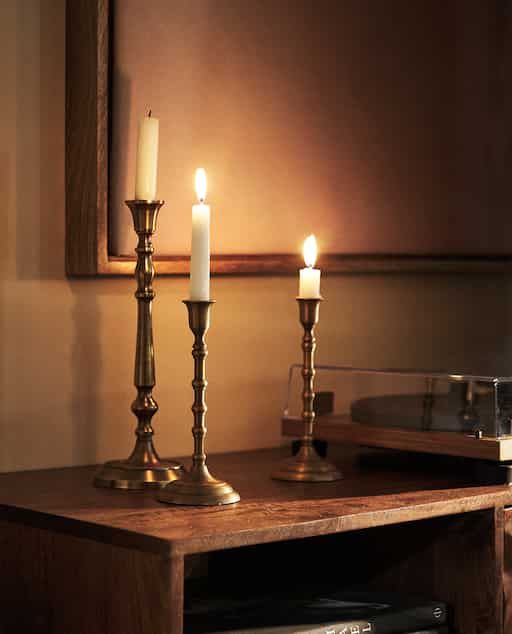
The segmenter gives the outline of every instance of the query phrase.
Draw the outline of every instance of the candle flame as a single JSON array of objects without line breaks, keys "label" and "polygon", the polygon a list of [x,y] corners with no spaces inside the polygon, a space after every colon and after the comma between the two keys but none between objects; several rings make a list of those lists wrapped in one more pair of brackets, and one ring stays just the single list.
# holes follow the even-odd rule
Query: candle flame
[{"label": "candle flame", "polygon": [[200,202],[204,201],[206,197],[207,187],[207,178],[205,170],[203,168],[199,168],[196,170],[195,181],[195,187],[197,196]]},{"label": "candle flame", "polygon": [[303,254],[305,263],[307,267],[314,267],[317,257],[317,244],[315,236],[312,234],[305,239],[303,246]]}]

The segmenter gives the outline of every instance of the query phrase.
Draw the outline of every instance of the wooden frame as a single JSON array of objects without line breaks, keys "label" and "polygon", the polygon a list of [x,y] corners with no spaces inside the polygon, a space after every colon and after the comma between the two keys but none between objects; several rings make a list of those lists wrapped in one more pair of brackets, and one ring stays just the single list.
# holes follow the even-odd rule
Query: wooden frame
[{"label": "wooden frame", "polygon": [[[109,252],[108,228],[109,224],[110,54],[111,23],[110,18],[111,0],[68,0],[66,25],[66,272],[70,276],[123,275],[133,274],[134,258],[112,256]],[[320,265],[325,272],[339,273],[424,272],[502,272],[511,269],[512,257],[507,255],[462,257],[454,256],[435,257],[411,255],[368,255],[326,254],[320,259]],[[212,273],[217,274],[285,274],[295,272],[300,264],[299,256],[288,254],[260,254],[256,255],[221,255],[212,257]],[[501,39],[496,44],[496,77],[493,86],[498,110],[497,123],[491,129],[491,145],[498,151],[506,146],[505,140],[510,136],[504,114],[508,100],[505,67],[510,54],[507,50],[508,23],[505,17],[509,0],[495,0],[499,17],[504,17],[497,29]],[[189,269],[189,256],[155,257],[158,274],[186,274]]]}]

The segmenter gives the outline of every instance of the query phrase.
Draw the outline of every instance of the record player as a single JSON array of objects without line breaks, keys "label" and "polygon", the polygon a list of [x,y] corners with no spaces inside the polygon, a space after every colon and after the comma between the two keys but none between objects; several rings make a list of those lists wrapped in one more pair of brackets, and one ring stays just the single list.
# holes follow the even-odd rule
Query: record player
[{"label": "record player", "polygon": [[[316,418],[314,434],[316,438],[331,442],[342,442],[374,447],[475,458],[505,464],[512,459],[512,377],[475,375],[411,370],[374,369],[341,366],[317,365],[315,406]],[[290,436],[299,436],[302,428],[300,413],[300,365],[291,365],[289,371],[288,392],[282,420],[283,434]]]}]

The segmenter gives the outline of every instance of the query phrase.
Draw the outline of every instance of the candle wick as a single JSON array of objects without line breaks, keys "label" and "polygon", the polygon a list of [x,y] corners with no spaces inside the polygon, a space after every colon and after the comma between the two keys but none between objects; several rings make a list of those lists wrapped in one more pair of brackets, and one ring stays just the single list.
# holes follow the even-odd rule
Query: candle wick
[{"label": "candle wick", "polygon": [[149,108],[148,115],[146,116],[151,117],[152,115],[152,110],[150,109]]}]

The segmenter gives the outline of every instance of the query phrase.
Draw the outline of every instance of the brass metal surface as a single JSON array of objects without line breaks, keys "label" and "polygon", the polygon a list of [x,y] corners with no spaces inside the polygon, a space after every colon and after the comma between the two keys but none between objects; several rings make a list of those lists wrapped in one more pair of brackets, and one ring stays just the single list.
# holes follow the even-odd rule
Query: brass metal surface
[{"label": "brass metal surface", "polygon": [[136,296],[138,308],[134,383],[137,389],[137,396],[130,408],[137,418],[136,443],[131,455],[125,460],[111,461],[102,466],[95,476],[93,482],[95,486],[123,489],[141,489],[149,487],[161,487],[181,476],[183,468],[179,463],[172,461],[164,461],[159,458],[153,443],[152,419],[158,410],[158,406],[152,394],[155,383],[155,368],[152,321],[152,304],[155,294],[152,285],[155,273],[152,257],[154,250],[152,243],[152,236],[156,230],[158,213],[164,201],[129,200],[125,202],[131,210],[135,232],[138,236],[138,244],[136,248],[137,260],[135,275],[137,282]]},{"label": "brass metal surface", "polygon": [[303,390],[302,394],[303,404],[302,419],[304,426],[304,433],[302,437],[298,453],[285,461],[272,474],[272,478],[279,480],[309,482],[322,482],[338,480],[343,477],[340,471],[332,464],[319,456],[313,445],[313,436],[315,416],[314,405],[314,379],[315,375],[314,356],[316,348],[316,341],[314,329],[319,319],[319,308],[322,298],[309,299],[297,298],[299,309],[299,318],[304,330],[302,342],[303,358],[302,374],[303,378]]},{"label": "brass metal surface", "polygon": [[228,483],[216,479],[209,472],[206,464],[205,441],[206,431],[206,414],[207,410],[206,399],[206,358],[208,353],[205,337],[210,325],[210,310],[214,301],[194,301],[184,300],[188,312],[189,326],[194,335],[194,342],[192,350],[192,355],[194,359],[194,377],[192,384],[194,391],[194,401],[192,408],[194,420],[192,431],[194,442],[194,450],[191,469],[180,479],[170,483],[158,493],[157,498],[162,502],[172,504],[202,506],[233,504],[241,499],[239,495]]}]

